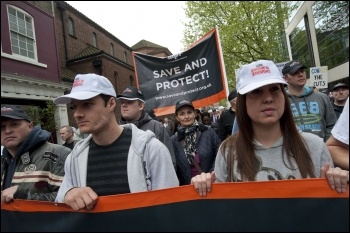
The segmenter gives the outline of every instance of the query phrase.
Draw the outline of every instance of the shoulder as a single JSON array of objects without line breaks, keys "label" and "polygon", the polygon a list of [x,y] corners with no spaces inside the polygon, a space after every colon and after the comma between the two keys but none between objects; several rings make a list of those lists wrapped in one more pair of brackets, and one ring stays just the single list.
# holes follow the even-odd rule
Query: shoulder
[{"label": "shoulder", "polygon": [[324,140],[320,137],[312,133],[306,132],[300,132],[301,137],[304,139],[307,144],[324,144]]},{"label": "shoulder", "polygon": [[49,142],[45,142],[41,147],[41,150],[50,151],[56,154],[67,155],[72,151],[67,147],[62,145],[54,144]]}]

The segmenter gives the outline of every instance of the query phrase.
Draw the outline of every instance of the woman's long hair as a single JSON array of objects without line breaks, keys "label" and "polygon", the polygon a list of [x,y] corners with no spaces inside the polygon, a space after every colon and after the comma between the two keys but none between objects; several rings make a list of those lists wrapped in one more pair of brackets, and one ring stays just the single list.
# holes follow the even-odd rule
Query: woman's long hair
[{"label": "woman's long hair", "polygon": [[[232,177],[227,181],[232,181],[232,178],[233,162],[237,161],[237,170],[241,175],[242,181],[254,181],[259,168],[259,162],[257,157],[255,154],[255,148],[253,143],[254,137],[253,139],[254,134],[251,120],[247,112],[246,99],[246,95],[242,95],[238,94],[237,98],[236,115],[239,130],[235,135],[231,136],[226,140],[223,143],[221,150],[222,154],[227,150],[231,152],[228,156],[227,160],[229,177]],[[283,114],[280,119],[280,125],[283,137],[283,142],[282,146],[287,154],[288,163],[284,162],[287,167],[292,165],[291,160],[294,159],[297,165],[297,168],[290,167],[293,170],[299,168],[302,177],[305,178],[310,177],[314,178],[315,176],[314,167],[311,158],[304,141],[300,134],[294,121],[287,94],[282,84],[281,85],[281,89],[283,93],[285,101],[285,109]],[[285,158],[282,153],[283,161]]]}]

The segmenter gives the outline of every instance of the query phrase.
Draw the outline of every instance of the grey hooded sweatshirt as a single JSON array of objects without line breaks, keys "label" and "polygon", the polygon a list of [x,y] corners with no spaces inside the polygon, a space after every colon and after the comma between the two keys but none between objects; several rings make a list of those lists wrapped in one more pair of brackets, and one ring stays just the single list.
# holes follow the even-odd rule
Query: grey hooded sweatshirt
[{"label": "grey hooded sweatshirt", "polygon": [[305,90],[303,94],[299,96],[295,96],[291,94],[287,91],[292,111],[296,125],[304,132],[309,132],[319,136],[325,141],[330,137],[332,128],[333,128],[337,120],[336,115],[334,111],[331,103],[328,96],[322,93],[316,92],[311,87],[305,86],[304,89]]},{"label": "grey hooded sweatshirt", "polygon": [[[179,182],[174,169],[169,151],[166,146],[157,139],[154,133],[149,130],[145,131],[139,129],[133,124],[120,125],[122,127],[132,129],[132,136],[131,143],[128,155],[127,166],[128,183],[131,193],[179,186]],[[87,138],[79,141],[68,156],[65,163],[65,175],[59,190],[55,202],[64,202],[64,197],[69,190],[75,187],[86,187],[87,169],[89,146],[92,135],[89,135]]]}]

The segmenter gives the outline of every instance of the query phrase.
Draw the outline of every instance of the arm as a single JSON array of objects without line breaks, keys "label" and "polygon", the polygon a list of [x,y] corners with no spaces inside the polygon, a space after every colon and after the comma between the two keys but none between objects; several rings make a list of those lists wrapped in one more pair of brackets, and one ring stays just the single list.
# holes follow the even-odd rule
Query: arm
[{"label": "arm", "polygon": [[221,152],[220,147],[219,149],[216,157],[215,164],[215,168],[213,172],[209,173],[203,173],[192,178],[191,180],[191,184],[194,185],[195,190],[199,193],[200,196],[206,196],[207,192],[211,192],[211,184],[215,182],[225,182],[227,177],[227,166],[226,161],[223,154]]},{"label": "arm", "polygon": [[[71,150],[65,147],[56,145],[53,148],[51,143],[49,147],[43,146],[39,152],[35,152],[35,156],[39,155],[40,157],[41,150],[51,154],[52,157],[58,159],[56,161],[46,160],[42,160],[38,162],[37,167],[41,167],[39,171],[41,176],[48,180],[42,180],[35,183],[33,181],[33,186],[29,187],[28,185],[19,185],[17,189],[10,189],[13,191],[12,196],[16,199],[36,200],[47,201],[55,201],[56,196],[63,179],[64,175],[64,167],[65,161],[67,157]],[[42,190],[38,191],[37,186],[41,186]]]},{"label": "arm", "polygon": [[329,163],[326,163],[325,165],[321,167],[321,178],[326,178],[328,182],[331,189],[334,190],[339,193],[346,193],[348,189],[349,175],[349,171],[343,170],[337,167],[338,168],[331,168]]},{"label": "arm", "polygon": [[326,144],[331,155],[334,163],[334,165],[346,170],[349,170],[349,145],[347,145],[344,143],[334,138],[332,134],[328,140],[327,140]]},{"label": "arm", "polygon": [[324,99],[326,103],[325,116],[324,116],[326,127],[326,129],[324,141],[326,142],[329,138],[331,136],[331,132],[337,120],[336,115],[333,108],[331,103],[329,99],[326,95],[322,94]]},{"label": "arm", "polygon": [[226,139],[226,135],[225,122],[226,113],[224,112],[221,116],[219,121],[218,124],[218,135],[221,141],[221,142],[225,140]]},{"label": "arm", "polygon": [[148,142],[148,149],[147,153],[149,153],[147,157],[145,154],[149,168],[149,170],[151,177],[152,190],[167,188],[179,186],[179,182],[172,162],[170,153],[167,147],[157,139],[155,138]]}]

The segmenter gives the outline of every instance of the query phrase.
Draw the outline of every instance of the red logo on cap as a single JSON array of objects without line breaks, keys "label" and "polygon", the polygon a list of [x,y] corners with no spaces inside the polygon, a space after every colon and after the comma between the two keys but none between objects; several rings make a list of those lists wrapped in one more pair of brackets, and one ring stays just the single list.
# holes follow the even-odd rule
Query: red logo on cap
[{"label": "red logo on cap", "polygon": [[82,86],[83,86],[84,80],[82,80],[76,79],[75,81],[74,79],[73,87]]},{"label": "red logo on cap", "polygon": [[271,72],[268,66],[260,66],[251,70],[251,73],[253,77],[260,74],[271,73]]}]

